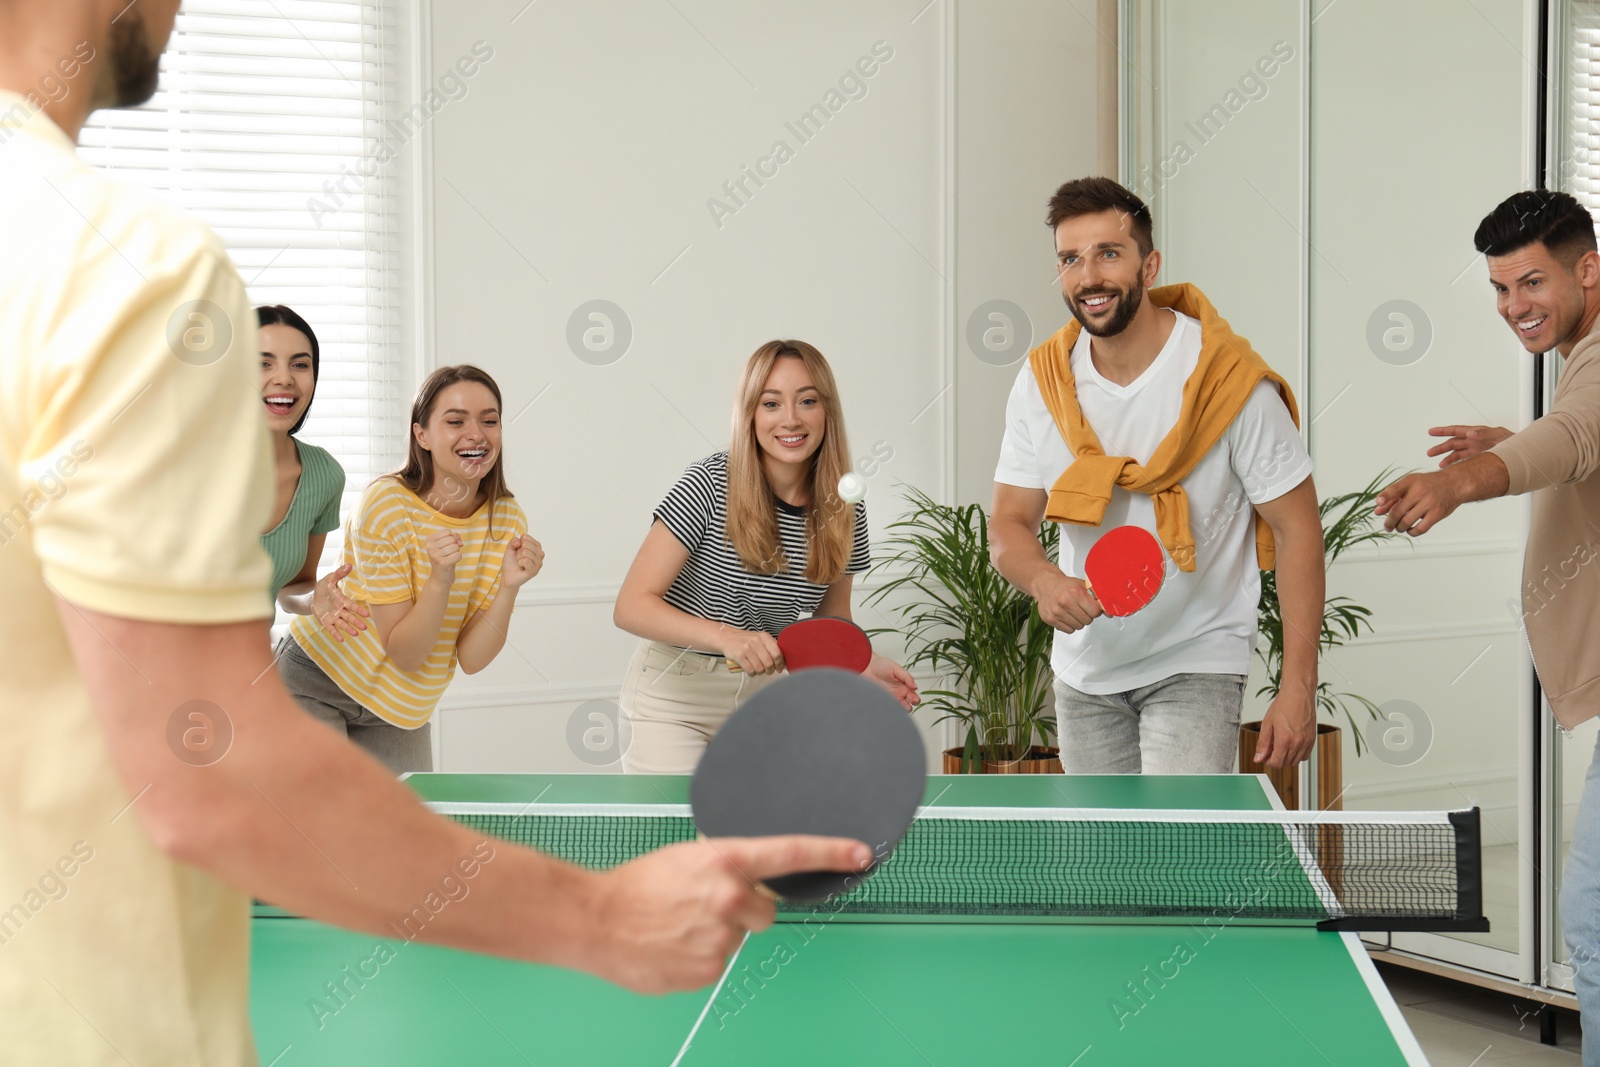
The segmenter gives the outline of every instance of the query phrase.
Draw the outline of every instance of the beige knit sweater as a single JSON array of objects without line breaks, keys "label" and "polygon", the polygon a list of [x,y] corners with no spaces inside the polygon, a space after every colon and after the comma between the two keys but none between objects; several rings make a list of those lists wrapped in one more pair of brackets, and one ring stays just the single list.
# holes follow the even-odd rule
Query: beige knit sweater
[{"label": "beige knit sweater", "polygon": [[1549,412],[1492,449],[1508,467],[1510,495],[1533,492],[1531,525],[1525,554],[1521,611],[1538,678],[1559,722],[1568,729],[1600,713],[1600,327],[1600,322],[1575,346],[1561,374]]}]

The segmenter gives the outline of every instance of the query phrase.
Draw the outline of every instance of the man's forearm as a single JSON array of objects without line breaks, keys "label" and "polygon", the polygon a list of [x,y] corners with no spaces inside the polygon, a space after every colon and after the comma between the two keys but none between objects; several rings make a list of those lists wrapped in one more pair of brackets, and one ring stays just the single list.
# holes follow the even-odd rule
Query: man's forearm
[{"label": "man's forearm", "polygon": [[1509,472],[1503,460],[1493,452],[1484,452],[1470,459],[1453,465],[1440,472],[1442,476],[1451,479],[1453,492],[1461,503],[1493,499],[1506,495],[1509,489]]},{"label": "man's forearm", "polygon": [[1036,531],[1016,521],[997,517],[990,521],[991,555],[994,566],[1015,588],[1037,599],[1036,584],[1042,576],[1059,576],[1062,572],[1048,557]]},{"label": "man's forearm", "polygon": [[594,924],[582,908],[593,892],[592,874],[436,817],[377,763],[336,734],[291,708],[288,723],[281,709],[259,710],[261,719],[278,719],[279,742],[266,752],[252,752],[242,735],[222,763],[238,759],[224,793],[206,797],[212,827],[190,827],[191,840],[178,855],[232,884],[302,916],[387,937],[422,940],[492,954],[570,964],[568,940]]},{"label": "man's forearm", "polygon": [[[435,941],[473,950],[568,963],[576,940],[595,929],[594,874],[521,849],[483,836],[429,812],[377,762],[296,707],[270,664],[265,623],[199,627],[137,622],[66,606],[59,613],[135,815],[160,849],[237,887],[302,915],[386,936]],[[207,762],[169,748],[167,722],[198,693],[215,702],[205,713],[208,737],[231,736],[229,745]]]},{"label": "man's forearm", "polygon": [[1273,531],[1277,552],[1276,578],[1283,629],[1283,662],[1280,683],[1281,691],[1310,696],[1317,686],[1321,630],[1325,610],[1326,584],[1323,540],[1319,524],[1315,528],[1298,531],[1288,528]]}]

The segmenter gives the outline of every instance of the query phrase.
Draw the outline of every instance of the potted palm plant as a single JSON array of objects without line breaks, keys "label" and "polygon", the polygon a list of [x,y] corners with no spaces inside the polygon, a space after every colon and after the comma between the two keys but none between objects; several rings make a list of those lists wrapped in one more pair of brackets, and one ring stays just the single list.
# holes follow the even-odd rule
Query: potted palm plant
[{"label": "potted palm plant", "polygon": [[[1359,490],[1325,499],[1318,504],[1324,532],[1325,565],[1330,566],[1343,553],[1355,546],[1404,536],[1382,528],[1373,512],[1377,495],[1395,476],[1387,468]],[[1283,665],[1283,622],[1274,571],[1262,571],[1258,612],[1259,640],[1256,651],[1266,672],[1265,683],[1255,695],[1275,699],[1281,686]],[[1362,631],[1372,632],[1371,611],[1342,595],[1326,599],[1319,644],[1319,656],[1356,638]],[[1338,806],[1342,779],[1342,731],[1336,724],[1318,723],[1318,807],[1324,809]],[[1331,681],[1320,681],[1316,693],[1317,710],[1333,718],[1341,714],[1351,730],[1357,757],[1363,752],[1363,733],[1356,712],[1365,711],[1368,722],[1378,717],[1379,707],[1364,696],[1335,690]],[[1254,761],[1261,724],[1259,720],[1241,724],[1240,749],[1240,773],[1266,773],[1289,808],[1299,807],[1298,768],[1270,769]]]},{"label": "potted palm plant", "polygon": [[[1032,599],[1012,586],[990,563],[987,512],[979,505],[942,505],[914,487],[905,487],[911,510],[888,528],[893,535],[872,570],[893,576],[866,599],[875,605],[901,593],[890,609],[901,617],[902,626],[873,633],[898,632],[908,644],[908,667],[925,666],[949,679],[950,688],[925,691],[923,707],[939,713],[939,721],[955,720],[964,726],[964,743],[944,752],[945,773],[1060,773],[1058,750],[1049,746],[1055,731],[1051,697],[1050,651],[1054,630],[1040,619]],[[1043,524],[1039,536],[1051,561],[1058,557],[1059,530],[1053,522]]]}]

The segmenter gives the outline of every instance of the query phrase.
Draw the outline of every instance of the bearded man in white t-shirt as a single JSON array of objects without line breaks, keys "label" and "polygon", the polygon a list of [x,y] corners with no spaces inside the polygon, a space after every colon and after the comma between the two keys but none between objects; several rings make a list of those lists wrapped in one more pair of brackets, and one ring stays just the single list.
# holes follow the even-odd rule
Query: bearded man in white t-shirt
[{"label": "bearded man in white t-shirt", "polygon": [[[1274,768],[1304,761],[1314,740],[1318,644],[1325,596],[1323,542],[1310,458],[1298,431],[1295,401],[1289,388],[1191,285],[1150,288],[1160,269],[1149,210],[1138,197],[1108,178],[1084,178],[1062,185],[1048,204],[1063,297],[1075,320],[1032,352],[1009,396],[990,527],[993,563],[1010,582],[1036,599],[1041,617],[1057,630],[1052,655],[1062,762],[1067,773],[1227,773],[1233,769],[1245,683],[1256,635],[1260,568],[1275,568],[1284,626],[1283,682],[1264,719],[1256,759]],[[1107,617],[1081,577],[1085,555],[1100,535],[1123,524],[1146,528],[1164,545],[1165,580],[1151,604],[1125,619]],[[1059,566],[1048,561],[1036,532],[1045,518],[1062,523]]]}]

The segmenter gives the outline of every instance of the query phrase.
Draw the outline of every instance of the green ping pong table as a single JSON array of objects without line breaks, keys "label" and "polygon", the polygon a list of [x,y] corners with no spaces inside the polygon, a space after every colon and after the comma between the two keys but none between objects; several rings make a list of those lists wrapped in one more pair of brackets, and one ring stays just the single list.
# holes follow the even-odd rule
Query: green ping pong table
[{"label": "green ping pong table", "polygon": [[[1301,926],[1171,923],[1107,923],[833,920],[824,908],[790,915],[747,941],[712,999],[712,989],[660,997],[638,996],[584,974],[441,949],[398,937],[387,941],[269,912],[253,921],[251,1010],[261,1062],[268,1067],[343,1064],[672,1065],[753,1064],[1006,1065],[1201,1064],[1422,1064],[1425,1058],[1355,934]],[[1249,776],[1040,776],[930,776],[927,802],[978,807],[1264,810],[1276,805],[1265,779]],[[603,775],[430,775],[411,775],[407,781],[424,799],[447,810],[451,804],[686,804],[688,778]]]}]

